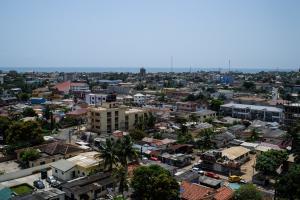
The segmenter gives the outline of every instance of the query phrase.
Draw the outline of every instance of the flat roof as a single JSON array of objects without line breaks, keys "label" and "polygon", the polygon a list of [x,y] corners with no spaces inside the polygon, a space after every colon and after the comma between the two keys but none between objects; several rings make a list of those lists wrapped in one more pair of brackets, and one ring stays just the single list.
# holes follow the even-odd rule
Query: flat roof
[{"label": "flat roof", "polygon": [[233,160],[234,160],[239,157],[249,152],[250,150],[244,147],[238,146],[234,146],[236,147],[232,147],[222,150],[222,156],[226,156],[228,159]]},{"label": "flat roof", "polygon": [[283,109],[275,107],[269,106],[263,106],[255,105],[243,104],[230,103],[226,104],[220,106],[222,107],[232,108],[237,108],[244,109],[248,108],[252,110],[257,110],[262,111],[264,110],[272,112],[282,112],[283,110]]},{"label": "flat roof", "polygon": [[90,152],[82,153],[74,157],[68,159],[68,161],[69,161],[79,166],[86,168],[95,166],[99,164],[99,162],[103,160],[103,159],[96,156],[100,155],[100,153],[95,151]]},{"label": "flat roof", "polygon": [[52,165],[51,163],[51,167],[55,168],[64,172],[65,172],[71,169],[76,166],[76,164],[72,162],[67,160],[62,159],[60,160],[59,160],[55,162]]}]

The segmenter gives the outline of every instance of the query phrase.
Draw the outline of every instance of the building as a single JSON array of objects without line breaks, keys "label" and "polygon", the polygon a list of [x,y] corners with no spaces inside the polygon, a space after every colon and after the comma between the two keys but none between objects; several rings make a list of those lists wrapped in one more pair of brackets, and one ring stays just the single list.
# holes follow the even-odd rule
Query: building
[{"label": "building", "polygon": [[140,75],[141,77],[145,77],[146,73],[146,69],[142,67],[141,69],[140,67]]},{"label": "building", "polygon": [[246,162],[249,158],[249,156],[250,150],[247,148],[239,146],[235,146],[237,147],[232,147],[225,149],[221,151],[222,157],[226,157],[228,160],[233,162],[242,163]]},{"label": "building", "polygon": [[227,100],[232,99],[234,95],[234,92],[230,90],[219,90],[216,92],[211,94],[211,97],[215,98],[213,99],[223,98]]},{"label": "building", "polygon": [[0,74],[0,84],[3,84],[4,82],[4,80],[5,74]]},{"label": "building", "polygon": [[298,103],[293,103],[291,104],[285,104],[284,107],[284,122],[285,126],[292,127],[296,125],[299,122],[300,118],[300,104]]},{"label": "building", "polygon": [[145,104],[146,97],[147,96],[140,93],[138,93],[134,95],[133,98],[134,103],[139,104],[137,105],[141,105]]},{"label": "building", "polygon": [[17,196],[10,199],[14,200],[65,200],[65,192],[62,191],[56,188],[46,188],[48,189],[40,190],[39,190],[31,194],[28,194],[24,196]]},{"label": "building", "polygon": [[252,120],[258,119],[263,121],[276,122],[282,122],[283,118],[283,110],[280,108],[268,106],[261,106],[255,105],[241,104],[230,103],[222,105],[220,109],[224,116],[230,116],[236,118]]},{"label": "building", "polygon": [[[75,145],[67,144],[60,142],[51,142],[53,143],[43,144],[38,146],[30,147],[30,148],[35,149],[40,152],[39,153],[40,157],[38,159],[31,161],[29,161],[29,167],[33,167],[57,161],[58,160],[72,157],[78,155],[78,154],[83,152],[84,150]],[[17,160],[21,160],[20,159],[22,152],[26,151],[28,148],[24,148],[26,149],[22,149],[16,150],[17,156]]]},{"label": "building", "polygon": [[89,93],[91,94],[86,94],[85,97],[85,102],[89,105],[102,105],[103,102],[107,102],[106,101],[107,94],[97,94]]},{"label": "building", "polygon": [[132,108],[127,107],[129,106],[121,105],[116,102],[106,102],[100,107],[92,107],[88,108],[88,129],[95,132],[102,134],[111,133],[117,130],[125,131],[134,128],[135,124],[141,119],[147,116],[147,111],[142,109]]},{"label": "building", "polygon": [[91,200],[98,199],[101,197],[103,197],[108,194],[109,190],[110,190],[115,187],[114,184],[116,182],[113,177],[111,173],[98,173],[93,175],[77,179],[70,182],[65,183],[61,185],[62,191],[64,191],[67,198],[68,199],[75,199],[79,200],[80,199]]},{"label": "building", "polygon": [[100,157],[100,153],[95,151],[90,151],[92,152],[85,152],[71,158],[67,159],[69,161],[76,165],[76,174],[75,172],[76,177],[85,176],[90,174],[95,170],[99,168],[102,163],[104,163],[104,160]]},{"label": "building", "polygon": [[67,160],[62,159],[57,161],[52,164],[51,165],[52,171],[52,175],[57,179],[61,181],[68,181],[73,179],[76,178],[76,164],[72,162]]},{"label": "building", "polygon": [[180,112],[180,111],[187,112],[194,112],[198,110],[198,104],[194,102],[176,102],[176,108],[177,108],[176,110]]},{"label": "building", "polygon": [[233,190],[227,187],[223,186],[217,189],[215,189],[201,185],[195,183],[191,183],[186,181],[183,181],[180,186],[180,190],[182,191],[180,194],[180,199],[183,200],[228,200],[233,199],[234,194]]},{"label": "building", "polygon": [[216,112],[211,110],[205,109],[204,110],[200,110],[195,112],[192,112],[191,115],[194,115],[198,120],[198,122],[203,122],[208,119],[215,119],[216,117]]}]

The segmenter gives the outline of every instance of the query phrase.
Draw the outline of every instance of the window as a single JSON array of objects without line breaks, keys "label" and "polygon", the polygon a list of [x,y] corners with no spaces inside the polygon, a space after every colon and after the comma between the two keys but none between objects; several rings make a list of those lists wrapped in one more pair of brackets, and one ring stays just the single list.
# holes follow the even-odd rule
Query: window
[{"label": "window", "polygon": [[57,169],[55,169],[55,173],[58,173]]}]

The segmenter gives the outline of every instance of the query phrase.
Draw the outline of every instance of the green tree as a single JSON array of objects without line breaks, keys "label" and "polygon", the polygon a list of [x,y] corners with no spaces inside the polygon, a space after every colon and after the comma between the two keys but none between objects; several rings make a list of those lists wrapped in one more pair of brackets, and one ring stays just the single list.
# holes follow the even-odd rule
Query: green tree
[{"label": "green tree", "polygon": [[256,187],[252,184],[244,184],[246,185],[242,185],[239,189],[235,191],[234,199],[237,200],[263,200],[262,195]]},{"label": "green tree", "polygon": [[23,111],[22,113],[23,117],[36,117],[37,115],[35,111],[30,107],[26,107]]},{"label": "green tree", "polygon": [[134,171],[132,180],[131,185],[134,191],[133,195],[135,199],[146,200],[174,200],[179,199],[179,185],[176,180],[172,177],[168,171],[157,165],[151,165],[149,166],[143,166],[138,168]]},{"label": "green tree", "polygon": [[288,159],[288,155],[287,152],[284,151],[270,150],[266,152],[264,152],[258,156],[256,162],[255,169],[261,172],[265,175],[270,175],[268,176],[276,175],[276,171],[281,164]]},{"label": "green tree", "polygon": [[287,173],[280,177],[275,187],[276,191],[276,195],[277,195],[282,198],[287,198],[291,200],[298,199],[300,199],[300,165],[294,165],[289,169]]},{"label": "green tree", "polygon": [[206,150],[213,148],[214,144],[213,145],[212,139],[214,135],[213,131],[211,130],[213,129],[206,129],[202,130],[199,134],[200,138],[196,141],[197,148],[198,147],[203,153],[205,149]]},{"label": "green tree", "polygon": [[18,121],[17,122],[13,122],[5,132],[6,136],[6,143],[17,148],[26,147],[27,147],[40,144],[44,141],[43,139],[43,135],[41,134],[42,130],[41,129],[40,124],[34,121],[28,121],[24,122]]},{"label": "green tree", "polygon": [[118,160],[122,166],[124,166],[126,170],[126,174],[127,173],[128,167],[128,161],[132,161],[136,160],[138,156],[137,157],[137,153],[133,148],[133,143],[131,138],[128,134],[121,139],[119,139],[116,143],[116,149],[117,147],[116,153],[118,157]]},{"label": "green tree", "polygon": [[20,158],[26,168],[27,167],[29,166],[29,161],[32,161],[38,159],[40,155],[39,152],[40,151],[36,151],[38,150],[31,148],[29,148],[24,151],[20,153]]},{"label": "green tree", "polygon": [[8,129],[12,122],[6,117],[2,116],[0,116],[0,135],[4,136],[3,137],[4,142],[6,140],[6,136],[5,131]]},{"label": "green tree", "polygon": [[28,93],[20,93],[19,95],[18,93],[18,98],[20,101],[24,101],[24,102],[29,100],[30,96]]},{"label": "green tree", "polygon": [[119,180],[119,185],[118,190],[119,188],[119,193],[121,193],[123,197],[123,195],[124,191],[128,191],[129,187],[129,184],[127,174],[127,170],[123,167],[125,166],[120,165],[118,166],[114,169],[114,170],[113,174],[116,179]]},{"label": "green tree", "polygon": [[255,83],[251,81],[246,81],[243,83],[243,87],[247,90],[250,91],[253,91],[255,88]]},{"label": "green tree", "polygon": [[217,99],[212,99],[210,102],[210,108],[215,111],[218,112],[219,112],[220,108],[220,106],[224,104],[225,103],[221,100]]},{"label": "green tree", "polygon": [[113,167],[113,165],[117,165],[118,158],[116,154],[116,143],[114,139],[112,138],[107,138],[105,144],[104,144],[100,146],[100,151],[101,155],[100,155],[104,160],[104,167],[106,170],[108,166],[108,170],[111,171]]},{"label": "green tree", "polygon": [[138,141],[142,139],[146,136],[146,134],[143,130],[137,129],[132,129],[134,130],[130,130],[129,133],[129,134],[133,140]]},{"label": "green tree", "polygon": [[51,114],[52,112],[49,106],[46,106],[44,110],[43,111],[43,117],[47,120],[49,120],[51,118]]}]

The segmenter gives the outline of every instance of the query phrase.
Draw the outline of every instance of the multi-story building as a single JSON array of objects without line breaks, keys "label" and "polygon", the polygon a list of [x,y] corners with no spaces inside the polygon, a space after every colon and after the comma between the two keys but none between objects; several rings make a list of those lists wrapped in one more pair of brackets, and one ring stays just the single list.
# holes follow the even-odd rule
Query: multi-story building
[{"label": "multi-story building", "polygon": [[220,109],[223,114],[223,115],[232,117],[237,118],[252,120],[259,120],[271,122],[282,122],[283,118],[283,110],[280,108],[268,106],[261,106],[255,105],[241,104],[230,103],[222,105]]},{"label": "multi-story building", "polygon": [[88,110],[88,129],[92,131],[96,132],[100,134],[105,134],[114,132],[115,130],[119,130],[123,131],[128,130],[134,128],[134,125],[142,118],[147,117],[147,113],[144,109],[130,108],[128,106],[122,105],[116,102],[104,102],[101,107],[90,107]]},{"label": "multi-story building", "polygon": [[141,105],[145,104],[146,96],[140,93],[138,93],[133,96],[134,103]]},{"label": "multi-story building", "polygon": [[114,94],[97,94],[89,93],[91,94],[86,94],[85,97],[85,102],[90,105],[97,105],[101,106],[103,102],[109,102],[116,101],[116,95]]},{"label": "multi-story building", "polygon": [[300,118],[300,104],[298,103],[293,103],[291,104],[285,104],[284,107],[284,124],[287,126],[292,127],[296,125],[299,122]]},{"label": "multi-story building", "polygon": [[198,109],[198,104],[194,102],[176,102],[176,105],[177,111],[190,112],[194,112],[198,110],[199,108]]}]

